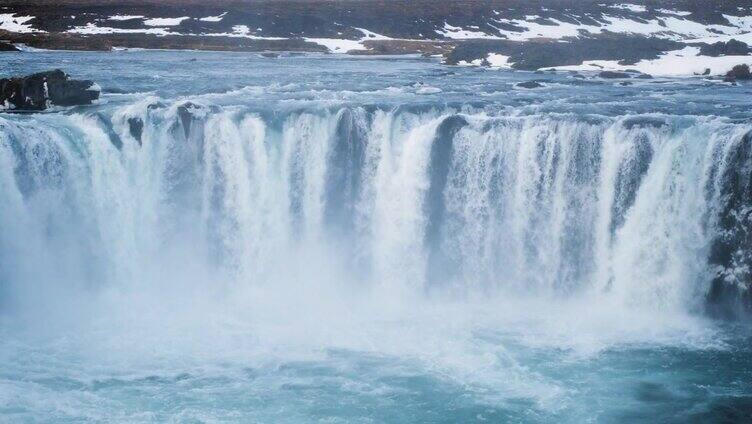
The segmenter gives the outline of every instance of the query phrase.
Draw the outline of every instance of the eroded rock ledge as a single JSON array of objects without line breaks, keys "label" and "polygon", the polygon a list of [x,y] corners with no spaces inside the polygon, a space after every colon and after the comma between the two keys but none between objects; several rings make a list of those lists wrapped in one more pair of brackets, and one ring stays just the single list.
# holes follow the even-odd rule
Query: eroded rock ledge
[{"label": "eroded rock ledge", "polygon": [[0,109],[18,111],[40,111],[52,106],[66,106],[87,105],[98,99],[100,94],[100,87],[91,80],[73,80],[64,72],[58,69],[50,71],[19,77],[0,79]]}]

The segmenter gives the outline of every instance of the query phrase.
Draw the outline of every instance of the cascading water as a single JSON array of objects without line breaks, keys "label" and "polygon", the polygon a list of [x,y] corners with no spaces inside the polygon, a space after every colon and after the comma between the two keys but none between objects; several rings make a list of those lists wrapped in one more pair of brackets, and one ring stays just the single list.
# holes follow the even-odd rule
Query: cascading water
[{"label": "cascading water", "polygon": [[[180,52],[122,52],[91,55],[109,68],[129,69],[128,75],[88,74],[87,60],[70,61],[71,73],[96,80],[107,91],[98,105],[38,114],[0,114],[0,379],[0,421],[23,422],[618,422],[712,422],[717,416],[739,418],[751,410],[752,354],[748,334],[752,187],[752,128],[741,89],[691,80],[641,81],[627,87],[555,74],[543,89],[523,90],[513,87],[526,74],[447,68],[418,59],[358,59],[207,54],[190,63]],[[81,53],[34,53],[36,60],[78,58]],[[177,70],[185,66],[196,75],[189,83]]]},{"label": "cascading water", "polygon": [[[271,284],[306,249],[341,267],[353,284],[387,288],[409,295],[448,286],[459,292],[510,290],[523,294],[563,296],[586,292],[649,309],[700,310],[710,287],[709,249],[719,230],[716,223],[726,163],[752,126],[727,123],[717,119],[657,116],[614,118],[585,118],[569,115],[509,117],[446,110],[413,111],[352,108],[292,112],[285,116],[266,117],[252,111],[213,109],[191,103],[154,107],[156,100],[122,107],[111,115],[60,115],[34,119],[2,119],[4,226],[3,249],[5,290],[15,294],[33,284],[55,284],[37,264],[52,261],[71,280],[87,287],[128,285],[149,279],[144,273],[162,266],[177,245],[187,257],[226,275],[237,285]],[[134,134],[129,123],[139,122],[142,132]]]}]

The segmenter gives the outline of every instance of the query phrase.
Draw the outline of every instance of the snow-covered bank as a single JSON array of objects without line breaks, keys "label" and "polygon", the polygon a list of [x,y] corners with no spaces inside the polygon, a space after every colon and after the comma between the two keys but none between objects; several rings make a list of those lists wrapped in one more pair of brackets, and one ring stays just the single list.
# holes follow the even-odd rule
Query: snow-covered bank
[{"label": "snow-covered bank", "polygon": [[653,60],[642,60],[632,65],[620,64],[614,60],[596,60],[586,61],[579,65],[553,67],[558,70],[593,71],[601,70],[618,71],[635,70],[656,76],[689,76],[706,74],[716,76],[725,74],[737,64],[752,64],[752,56],[740,56],[736,55],[715,57],[700,55],[699,47],[687,47],[683,49],[668,52]]}]

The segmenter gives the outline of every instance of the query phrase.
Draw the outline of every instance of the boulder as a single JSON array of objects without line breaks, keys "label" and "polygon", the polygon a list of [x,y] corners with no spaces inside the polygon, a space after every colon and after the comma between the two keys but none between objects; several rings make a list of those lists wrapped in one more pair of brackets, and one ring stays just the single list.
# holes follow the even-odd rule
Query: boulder
[{"label": "boulder", "polygon": [[752,79],[752,75],[750,72],[750,67],[746,64],[735,65],[730,71],[728,71],[723,81],[732,82],[739,80],[748,80]]},{"label": "boulder", "polygon": [[7,109],[36,111],[43,110],[52,105],[64,106],[87,105],[99,98],[100,89],[94,82],[87,80],[73,80],[61,70],[52,70],[23,77],[0,79],[0,107]]},{"label": "boulder", "polygon": [[727,42],[717,42],[713,44],[706,44],[701,46],[699,55],[708,56],[714,57],[730,55],[737,55],[744,56],[752,52],[752,50],[746,43],[733,39],[732,39]]},{"label": "boulder", "polygon": [[19,51],[19,49],[12,44],[4,41],[0,41],[0,51]]},{"label": "boulder", "polygon": [[598,75],[598,77],[606,79],[624,79],[631,78],[630,74],[624,72],[610,71],[601,71]]},{"label": "boulder", "polygon": [[529,89],[538,88],[543,87],[543,85],[535,81],[524,81],[526,82],[521,82],[516,84],[517,87]]}]

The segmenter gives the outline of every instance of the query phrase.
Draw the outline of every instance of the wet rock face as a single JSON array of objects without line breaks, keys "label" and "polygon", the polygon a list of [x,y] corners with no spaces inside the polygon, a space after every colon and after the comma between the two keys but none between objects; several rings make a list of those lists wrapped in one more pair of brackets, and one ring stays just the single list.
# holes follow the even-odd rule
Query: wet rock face
[{"label": "wet rock face", "polygon": [[98,99],[100,92],[98,86],[89,80],[73,80],[61,70],[52,70],[23,77],[0,79],[0,107],[9,110],[41,111],[52,105],[63,106],[87,105]]},{"label": "wet rock face", "polygon": [[716,233],[718,234],[712,243],[709,260],[710,264],[715,267],[716,274],[711,284],[711,288],[708,294],[708,309],[712,315],[723,318],[740,318],[752,316],[752,241],[752,133],[747,133],[729,152],[725,169],[722,179],[719,207],[717,211]]}]

